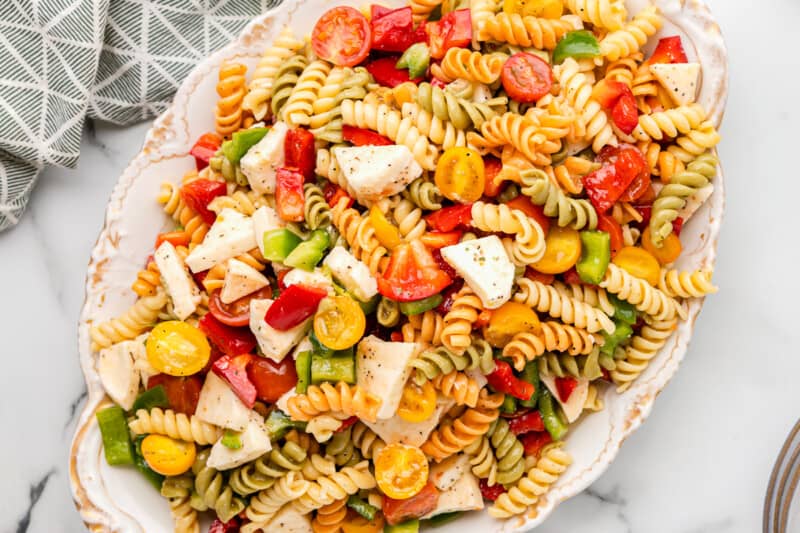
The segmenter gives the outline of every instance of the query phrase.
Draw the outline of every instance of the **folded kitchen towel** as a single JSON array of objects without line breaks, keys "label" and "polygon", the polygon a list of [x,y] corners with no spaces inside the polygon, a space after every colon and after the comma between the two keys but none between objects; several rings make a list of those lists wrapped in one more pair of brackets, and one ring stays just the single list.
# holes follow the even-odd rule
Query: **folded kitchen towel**
[{"label": "folded kitchen towel", "polygon": [[39,173],[48,165],[74,168],[78,160],[83,123],[86,116],[119,124],[129,124],[152,117],[165,109],[179,84],[197,63],[232,40],[252,18],[278,4],[281,0],[0,0],[0,230],[14,225],[23,212]]}]

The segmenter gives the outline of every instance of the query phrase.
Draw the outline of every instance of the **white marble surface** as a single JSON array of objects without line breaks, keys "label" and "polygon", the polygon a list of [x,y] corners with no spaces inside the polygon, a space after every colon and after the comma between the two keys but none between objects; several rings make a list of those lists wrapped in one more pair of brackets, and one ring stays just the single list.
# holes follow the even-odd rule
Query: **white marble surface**
[{"label": "white marble surface", "polygon": [[[800,88],[800,74],[792,67],[800,9],[798,0],[773,0],[758,4],[743,0],[708,0],[727,37],[731,62],[731,91],[720,150],[727,177],[728,207],[720,243],[716,281],[722,292],[707,301],[688,355],[678,375],[660,397],[649,420],[623,447],[618,459],[592,489],[561,506],[539,531],[546,533],[645,532],[649,533],[754,532],[760,528],[764,492],[774,457],[799,412],[793,377],[800,375],[796,299],[800,295],[796,230],[797,200],[800,193],[796,162],[798,109],[793,103]],[[0,419],[7,429],[0,445],[0,494],[3,499],[0,532],[78,532],[84,530],[68,490],[67,456],[75,415],[83,400],[83,385],[77,360],[76,325],[82,300],[85,266],[103,218],[106,200],[118,175],[140,146],[148,125],[125,128],[87,124],[82,157],[77,171],[54,169],[44,171],[27,214],[17,228],[0,235],[0,328],[5,342],[0,380]]]}]

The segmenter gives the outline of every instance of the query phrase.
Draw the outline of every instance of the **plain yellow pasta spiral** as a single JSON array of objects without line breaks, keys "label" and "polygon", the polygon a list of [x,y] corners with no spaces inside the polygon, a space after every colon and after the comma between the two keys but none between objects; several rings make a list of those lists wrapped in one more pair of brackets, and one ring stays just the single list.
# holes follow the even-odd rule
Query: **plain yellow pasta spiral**
[{"label": "plain yellow pasta spiral", "polygon": [[691,298],[698,298],[710,294],[716,293],[718,289],[711,281],[713,272],[709,270],[682,271],[671,269],[662,269],[658,286],[660,290],[670,297]]},{"label": "plain yellow pasta spiral", "polygon": [[507,57],[505,54],[496,53],[492,54],[483,54],[463,48],[449,48],[441,62],[441,71],[447,79],[441,81],[449,82],[456,79],[460,79],[487,84],[493,84],[499,77]]},{"label": "plain yellow pasta spiral", "polygon": [[245,511],[250,522],[241,528],[242,533],[251,533],[262,530],[284,505],[297,499],[304,495],[312,483],[300,477],[296,472],[289,472],[278,480],[273,486],[256,494],[251,500]]},{"label": "plain yellow pasta spiral", "polygon": [[459,405],[466,405],[474,408],[477,404],[481,387],[477,381],[466,374],[462,372],[453,371],[447,374],[442,374],[436,377],[432,382],[435,388],[441,392],[444,396],[451,398]]},{"label": "plain yellow pasta spiral", "polygon": [[700,104],[692,104],[668,110],[647,115],[640,115],[639,124],[631,135],[639,141],[655,140],[660,141],[667,137],[675,138],[682,134],[687,134],[700,125],[706,118],[706,112]]},{"label": "plain yellow pasta spiral", "polygon": [[332,67],[331,63],[321,60],[317,60],[310,63],[301,73],[285,104],[280,111],[282,119],[291,127],[302,125],[308,125],[313,112],[313,105]]},{"label": "plain yellow pasta spiral", "polygon": [[710,121],[705,121],[686,135],[680,137],[675,140],[675,145],[669,147],[668,151],[681,161],[687,164],[696,158],[701,156],[720,142],[721,138],[718,132]]},{"label": "plain yellow pasta spiral", "polygon": [[385,442],[363,423],[359,421],[352,428],[352,439],[355,446],[361,451],[361,455],[366,459],[372,459],[386,446]]},{"label": "plain yellow pasta spiral", "polygon": [[513,338],[503,349],[503,356],[511,358],[516,369],[520,371],[524,368],[527,362],[531,361],[549,351],[566,352],[572,355],[589,354],[600,341],[600,337],[583,329],[553,321],[541,323],[541,331],[537,333],[521,332],[516,334]]},{"label": "plain yellow pasta spiral", "polygon": [[604,79],[612,81],[620,81],[629,87],[633,87],[634,80],[637,72],[643,59],[643,53],[638,52],[622,58],[607,65],[605,70]]},{"label": "plain yellow pasta spiral", "polygon": [[444,319],[440,314],[433,310],[429,310],[424,313],[410,316],[407,323],[402,326],[401,331],[404,342],[422,342],[437,345],[442,344],[442,335],[444,328]]},{"label": "plain yellow pasta spiral", "polygon": [[681,306],[674,300],[658,289],[652,286],[646,281],[636,277],[614,264],[610,264],[603,280],[599,285],[610,293],[615,294],[619,298],[633,304],[639,311],[652,316],[659,320],[669,320],[677,314],[684,314]]},{"label": "plain yellow pasta spiral", "polygon": [[243,101],[243,108],[251,112],[256,120],[261,120],[266,116],[269,110],[268,104],[272,94],[272,86],[277,73],[282,64],[293,55],[304,47],[304,42],[294,37],[292,30],[286,25],[270,46],[265,51],[257,64],[251,81],[248,87],[248,91]]},{"label": "plain yellow pasta spiral", "polygon": [[451,122],[439,118],[416,103],[408,102],[402,106],[402,116],[411,120],[421,133],[425,135],[434,143],[440,146],[444,150],[456,146],[467,146],[466,135],[464,131],[455,127]]},{"label": "plain yellow pasta spiral", "polygon": [[482,31],[489,39],[520,46],[551,50],[555,48],[559,40],[568,32],[576,29],[574,23],[566,19],[547,19],[515,14],[500,13],[489,17],[485,20]]},{"label": "plain yellow pasta spiral", "polygon": [[571,12],[580,17],[582,21],[590,23],[600,28],[611,31],[619,30],[623,27],[627,18],[627,12],[624,0],[564,0],[564,4]]},{"label": "plain yellow pasta spiral", "polygon": [[656,34],[663,24],[663,19],[657,6],[651,5],[636,14],[632,20],[625,24],[623,28],[610,32],[600,42],[600,53],[608,61],[616,61],[623,57],[628,56],[639,51],[649,38]]},{"label": "plain yellow pasta spiral", "polygon": [[368,461],[363,461],[351,467],[345,467],[328,476],[321,477],[311,483],[306,493],[292,503],[295,509],[302,514],[307,514],[315,510],[356,493],[361,490],[370,490],[376,486],[375,477],[370,473]]},{"label": "plain yellow pasta spiral", "polygon": [[677,326],[677,318],[660,321],[645,316],[645,323],[640,332],[632,338],[630,344],[624,348],[624,357],[616,362],[616,368],[610,372],[612,379],[617,386],[617,391],[621,392],[628,389],[636,378],[644,371],[658,352],[665,344]]},{"label": "plain yellow pasta spiral", "polygon": [[613,316],[616,310],[615,306],[609,299],[607,292],[603,289],[594,286],[579,284],[567,284],[557,281],[551,285],[561,294],[600,309],[609,316]]},{"label": "plain yellow pasta spiral", "polygon": [[160,492],[162,496],[168,499],[170,509],[173,519],[175,533],[199,533],[199,524],[196,510],[191,505],[190,498],[194,485],[191,476],[185,475],[177,476],[167,477],[162,484]]},{"label": "plain yellow pasta spiral", "polygon": [[486,41],[489,37],[485,30],[486,23],[489,18],[493,17],[497,10],[497,2],[494,0],[471,0],[470,5],[470,10],[473,33],[473,45],[477,47],[479,41]]},{"label": "plain yellow pasta spiral", "polygon": [[121,341],[133,339],[146,330],[154,326],[162,309],[166,306],[168,298],[164,292],[160,290],[152,296],[140,298],[123,314],[110,320],[93,325],[90,330],[90,337],[92,341],[92,350],[97,351],[108,347]]},{"label": "plain yellow pasta spiral", "polygon": [[489,509],[489,515],[495,518],[507,518],[524,513],[528,507],[536,504],[541,496],[547,492],[551,486],[572,462],[571,456],[562,449],[562,442],[549,445],[542,450],[542,455],[533,468],[506,493],[500,495],[494,504]]},{"label": "plain yellow pasta spiral", "polygon": [[479,230],[489,232],[500,232],[514,235],[514,239],[508,238],[503,238],[503,243],[510,258],[515,265],[520,266],[532,264],[541,259],[545,252],[545,238],[543,230],[539,224],[520,210],[509,208],[505,205],[488,204],[478,201],[473,204],[471,212],[472,216],[472,225]]},{"label": "plain yellow pasta spiral", "polygon": [[392,217],[396,223],[402,237],[409,240],[415,239],[421,237],[426,231],[427,225],[423,217],[423,212],[410,201],[406,199],[399,199],[397,205],[393,208]]},{"label": "plain yellow pasta spiral", "polygon": [[229,194],[216,197],[207,206],[210,211],[219,214],[223,209],[230,208],[235,210],[247,216],[251,216],[257,209],[268,204],[266,197],[250,189],[238,188]]},{"label": "plain yellow pasta spiral", "polygon": [[163,410],[156,407],[148,411],[144,409],[137,410],[135,419],[130,421],[129,426],[132,432],[136,434],[156,434],[165,435],[171,438],[195,443],[201,445],[207,445],[215,443],[222,435],[221,428],[203,421],[193,415],[189,416],[183,413],[177,413],[171,409]]},{"label": "plain yellow pasta spiral", "polygon": [[412,18],[415,25],[427,19],[432,12],[439,6],[442,4],[442,0],[410,0],[410,5],[412,9]]},{"label": "plain yellow pasta spiral", "polygon": [[457,355],[463,354],[472,343],[471,328],[484,308],[480,299],[467,284],[463,286],[456,295],[450,310],[444,317],[441,335],[441,342],[446,348]]},{"label": "plain yellow pasta spiral", "polygon": [[596,412],[603,410],[604,406],[603,400],[600,396],[600,392],[597,385],[590,383],[587,389],[587,395],[586,399],[584,403],[583,409]]},{"label": "plain yellow pasta spiral", "polygon": [[374,234],[374,230],[368,218],[361,216],[355,209],[347,207],[347,198],[342,198],[337,205],[332,208],[331,215],[333,223],[350,246],[350,250],[355,257],[365,263],[369,268],[371,273],[375,276],[382,272],[388,260],[388,250],[382,246]]},{"label": "plain yellow pasta spiral", "polygon": [[219,69],[219,81],[216,87],[219,97],[215,113],[215,122],[216,132],[224,138],[241,128],[243,114],[242,105],[245,94],[246,74],[247,68],[244,64],[225,62]]},{"label": "plain yellow pasta spiral", "polygon": [[603,330],[612,333],[615,329],[613,321],[601,310],[567,295],[561,293],[553,287],[525,278],[518,278],[517,282],[519,289],[513,296],[513,300],[529,306],[540,312],[549,314],[552,318],[560,318],[564,323],[588,330],[591,334]]},{"label": "plain yellow pasta spiral", "polygon": [[374,422],[377,416],[377,412],[381,404],[381,399],[368,392],[357,385],[350,385],[340,381],[336,386],[327,383],[309,386],[306,393],[293,396],[288,400],[287,408],[293,420],[308,421],[321,414],[330,413],[340,413],[350,416],[357,416],[364,420]]},{"label": "plain yellow pasta spiral", "polygon": [[199,244],[204,239],[209,227],[203,220],[201,216],[196,213],[185,204],[180,196],[180,189],[171,183],[165,182],[161,186],[157,201],[162,204],[166,214],[170,216],[183,227],[183,231],[190,237],[190,244]]}]

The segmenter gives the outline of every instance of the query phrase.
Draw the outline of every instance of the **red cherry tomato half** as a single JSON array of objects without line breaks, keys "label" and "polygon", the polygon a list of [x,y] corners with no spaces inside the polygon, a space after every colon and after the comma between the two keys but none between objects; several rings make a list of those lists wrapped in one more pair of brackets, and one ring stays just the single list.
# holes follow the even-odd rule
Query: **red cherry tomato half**
[{"label": "red cherry tomato half", "polygon": [[624,246],[623,233],[620,225],[611,215],[600,213],[598,216],[597,230],[609,233],[610,237],[610,245],[612,257]]},{"label": "red cherry tomato half", "polygon": [[194,415],[203,383],[203,380],[198,376],[194,376],[178,377],[165,374],[157,374],[150,377],[147,382],[147,388],[150,389],[159,385],[163,386],[171,409],[177,412],[189,415]]},{"label": "red cherry tomato half", "polygon": [[362,62],[368,54],[372,38],[370,24],[368,20],[357,9],[346,6],[339,6],[331,9],[322,15],[313,28],[311,39],[313,50],[318,57],[329,61],[339,66],[354,66]]},{"label": "red cherry tomato half", "polygon": [[253,293],[228,304],[223,303],[220,298],[220,290],[213,291],[209,299],[209,312],[219,321],[228,326],[241,327],[249,325],[249,308],[251,299],[269,299],[273,296],[271,287],[267,286]]},{"label": "red cherry tomato half", "polygon": [[292,359],[287,357],[280,363],[276,363],[271,360],[260,357],[254,357],[248,367],[247,372],[249,378],[256,388],[258,398],[263,401],[271,403],[275,402],[286,392],[295,387],[297,380],[297,376],[294,363]]},{"label": "red cherry tomato half", "polygon": [[502,84],[509,96],[513,99],[520,102],[535,102],[547,94],[551,90],[553,82],[553,73],[548,64],[536,55],[525,52],[518,52],[506,61],[503,67],[501,77]]}]

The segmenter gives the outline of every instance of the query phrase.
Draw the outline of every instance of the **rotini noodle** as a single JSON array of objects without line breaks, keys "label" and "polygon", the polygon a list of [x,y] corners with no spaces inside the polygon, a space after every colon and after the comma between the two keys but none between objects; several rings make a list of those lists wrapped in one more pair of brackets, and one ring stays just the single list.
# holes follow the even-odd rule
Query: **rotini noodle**
[{"label": "rotini noodle", "polygon": [[591,334],[603,330],[612,333],[615,329],[613,321],[601,310],[567,295],[562,294],[554,288],[526,278],[517,278],[519,289],[513,296],[513,300],[529,306],[542,313],[546,313],[555,318],[560,318],[564,323],[588,330]]},{"label": "rotini noodle", "polygon": [[136,418],[131,421],[129,425],[132,432],[138,434],[159,434],[169,436],[170,438],[192,442],[202,445],[214,444],[222,435],[221,428],[205,422],[193,415],[189,416],[183,413],[177,413],[171,409],[163,410],[157,407],[150,410],[140,409],[136,412]]},{"label": "rotini noodle", "polygon": [[597,214],[591,203],[587,200],[571,198],[550,181],[546,173],[538,169],[531,169],[520,172],[521,186],[520,190],[522,194],[528,196],[535,205],[544,206],[544,213],[549,217],[557,217],[558,225],[562,227],[569,226],[577,230],[586,228],[594,230],[597,226]]},{"label": "rotini noodle", "polygon": [[696,270],[691,272],[674,270],[662,269],[658,286],[661,291],[668,296],[674,298],[678,297],[683,298],[697,298],[716,293],[718,289],[711,283],[712,272],[708,270]]},{"label": "rotini noodle", "polygon": [[238,63],[223,63],[219,72],[219,80],[216,89],[219,96],[215,116],[215,123],[216,131],[220,136],[227,137],[240,128],[242,124],[242,103],[244,98],[246,81],[245,74],[247,70],[246,66]]},{"label": "rotini noodle", "polygon": [[313,385],[308,387],[306,393],[291,397],[286,405],[293,420],[308,421],[319,415],[333,412],[351,416],[357,416],[362,419],[374,422],[381,404],[381,400],[357,385],[351,385],[341,382],[334,386],[329,383],[323,383],[319,386]]},{"label": "rotini noodle", "polygon": [[90,332],[90,337],[92,341],[92,351],[98,351],[122,341],[133,339],[154,325],[162,309],[166,306],[168,298],[164,291],[160,290],[154,295],[140,298],[123,314],[107,321],[92,325]]}]

